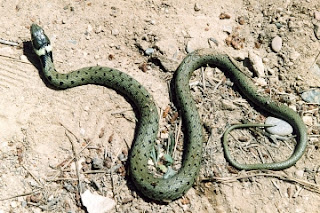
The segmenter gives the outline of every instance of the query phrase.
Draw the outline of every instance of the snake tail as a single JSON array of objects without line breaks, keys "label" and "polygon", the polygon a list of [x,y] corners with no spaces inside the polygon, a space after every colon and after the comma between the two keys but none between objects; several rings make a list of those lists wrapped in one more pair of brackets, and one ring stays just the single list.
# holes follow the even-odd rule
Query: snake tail
[{"label": "snake tail", "polygon": [[[254,84],[240,69],[232,58],[225,54],[222,54],[212,49],[200,49],[188,54],[177,70],[176,76],[177,75],[175,84],[178,101],[178,103],[182,103],[182,107],[184,107],[183,114],[187,123],[193,120],[192,113],[195,108],[191,102],[192,98],[189,88],[187,90],[190,77],[194,70],[206,65],[216,66],[226,74],[228,75],[238,88],[242,95],[243,95],[256,106],[269,113],[288,122],[293,128],[296,135],[296,139],[297,143],[291,156],[286,160],[278,162],[261,164],[241,164],[232,159],[228,146],[226,141],[223,141],[225,157],[231,165],[241,170],[253,170],[260,169],[281,170],[293,166],[301,157],[304,153],[307,145],[307,131],[304,122],[298,114],[286,105],[274,101],[267,96],[259,93],[257,88]],[[192,129],[192,125],[188,128]],[[222,140],[226,140],[226,136],[225,138]]]}]

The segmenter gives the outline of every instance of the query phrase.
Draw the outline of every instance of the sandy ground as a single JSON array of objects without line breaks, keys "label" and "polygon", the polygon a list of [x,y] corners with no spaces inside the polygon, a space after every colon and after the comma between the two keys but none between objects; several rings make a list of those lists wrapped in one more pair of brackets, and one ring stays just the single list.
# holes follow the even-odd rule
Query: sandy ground
[{"label": "sandy ground", "polygon": [[[317,105],[304,103],[299,94],[303,91],[320,86],[319,74],[313,72],[310,67],[315,61],[320,45],[314,33],[314,25],[318,20],[315,14],[320,11],[319,1],[257,1],[250,0],[186,1],[182,0],[128,1],[61,1],[16,1],[2,0],[0,4],[1,23],[0,38],[8,41],[17,42],[18,46],[0,44],[0,160],[0,212],[85,212],[79,198],[77,177],[72,159],[78,153],[81,170],[80,178],[83,188],[114,200],[117,205],[109,212],[320,212],[319,125],[319,110]],[[153,96],[161,114],[170,106],[168,83],[174,71],[189,50],[211,47],[241,59],[248,68],[247,58],[250,51],[263,61],[266,76],[258,84],[262,91],[269,91],[273,99],[287,103],[299,113],[308,123],[309,143],[305,154],[294,167],[278,172],[267,172],[271,177],[252,172],[240,172],[230,167],[224,158],[220,138],[227,125],[240,122],[244,119],[256,122],[263,122],[265,115],[255,111],[239,94],[228,79],[219,71],[207,67],[205,77],[201,71],[193,76],[191,86],[204,124],[206,136],[200,179],[185,196],[168,204],[159,204],[143,197],[127,177],[125,167],[126,158],[134,136],[135,115],[129,103],[114,91],[93,84],[59,92],[47,86],[39,75],[40,64],[30,46],[30,23],[37,23],[44,28],[54,47],[55,64],[59,71],[66,72],[88,66],[101,65],[116,68],[131,75],[145,86]],[[260,154],[268,161],[286,159],[294,146],[294,139],[285,143],[281,142],[276,146],[270,142],[258,145],[262,150],[253,148],[243,149],[243,145],[232,144],[235,158],[244,162],[261,162]],[[165,118],[161,118],[161,133],[158,139],[166,141],[168,132],[179,126],[179,119],[174,119],[175,110],[172,106]],[[253,135],[248,131],[241,131],[233,135],[245,137],[246,147],[253,140],[263,141],[261,136]],[[271,49],[272,39],[277,36],[282,39],[282,48],[278,53]],[[92,162],[100,162],[97,170],[91,170]],[[151,57],[145,51],[154,50]]]}]

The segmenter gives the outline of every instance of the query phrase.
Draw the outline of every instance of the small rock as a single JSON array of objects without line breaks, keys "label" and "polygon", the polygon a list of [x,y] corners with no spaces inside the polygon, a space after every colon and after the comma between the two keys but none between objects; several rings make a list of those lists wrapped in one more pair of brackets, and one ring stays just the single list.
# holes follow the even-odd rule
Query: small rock
[{"label": "small rock", "polygon": [[220,19],[230,19],[231,17],[229,14],[225,13],[221,13],[219,16]]},{"label": "small rock", "polygon": [[104,212],[109,212],[115,207],[116,203],[114,200],[107,197],[104,197],[95,193],[92,193],[88,190],[85,191],[85,192],[80,195],[82,204],[84,205],[89,213]]},{"label": "small rock", "polygon": [[307,102],[309,103],[313,103],[320,104],[320,89],[316,89],[312,90],[306,91],[301,94],[302,99]]},{"label": "small rock", "polygon": [[239,18],[238,16],[238,22],[240,25],[244,25],[247,21],[245,17],[244,16],[240,16]]},{"label": "small rock", "polygon": [[200,7],[198,3],[195,3],[194,6],[194,10],[196,11],[200,11],[201,8]]},{"label": "small rock", "polygon": [[248,57],[251,63],[252,67],[255,72],[255,73],[259,78],[261,77],[265,77],[264,66],[261,58],[252,51],[249,51]]},{"label": "small rock", "polygon": [[304,122],[307,126],[312,126],[313,124],[313,120],[312,116],[308,115],[303,116],[302,118]]},{"label": "small rock", "polygon": [[247,57],[248,59],[248,54],[246,54],[243,52],[236,52],[236,55],[233,55],[234,59],[236,59],[238,61],[244,61]]},{"label": "small rock", "polygon": [[269,70],[267,70],[269,75],[270,75],[274,76],[276,72],[274,69],[270,68],[267,69]]},{"label": "small rock", "polygon": [[315,11],[314,14],[314,18],[319,21],[320,21],[320,12],[319,11]]},{"label": "small rock", "polygon": [[[312,73],[313,74],[314,74],[320,78],[320,68],[318,64],[316,62],[312,67],[311,69]],[[319,88],[320,86],[320,85],[318,86]]]},{"label": "small rock", "polygon": [[233,105],[232,101],[228,100],[223,100],[221,101],[222,107],[222,109],[231,111],[235,109],[236,108],[234,104]]},{"label": "small rock", "polygon": [[99,158],[93,158],[92,161],[92,168],[95,169],[102,169],[103,167],[103,160]]},{"label": "small rock", "polygon": [[295,61],[300,57],[300,53],[294,50],[293,50],[292,51],[291,50],[289,54],[289,58],[291,61]]},{"label": "small rock", "polygon": [[89,24],[87,27],[87,28],[86,32],[89,33],[91,33],[92,29],[93,29],[91,25]]},{"label": "small rock", "polygon": [[156,46],[159,50],[165,56],[171,60],[175,60],[178,58],[179,50],[178,46],[179,46],[176,39],[168,38],[166,39],[161,39],[155,43]]},{"label": "small rock", "polygon": [[160,137],[162,139],[168,139],[169,137],[169,133],[168,132],[164,133],[161,132]]},{"label": "small rock", "polygon": [[155,60],[159,61],[160,65],[163,67],[163,71],[168,72],[174,72],[179,64],[177,61],[169,59],[169,58],[160,54],[154,54],[153,56],[152,54],[152,59]]},{"label": "small rock", "polygon": [[263,86],[267,86],[267,83],[265,79],[263,78],[256,78],[255,80],[256,84],[263,87]]},{"label": "small rock", "polygon": [[153,54],[155,50],[152,48],[148,48],[145,50],[145,54],[148,55],[152,55]]},{"label": "small rock", "polygon": [[224,31],[222,32],[225,32],[229,34],[231,34],[233,29],[232,30],[232,26],[230,25],[224,25],[222,30]]},{"label": "small rock", "polygon": [[19,204],[15,201],[12,201],[10,204],[12,208],[16,208],[18,205]]},{"label": "small rock", "polygon": [[84,128],[80,128],[80,133],[83,137],[85,135],[86,131]]},{"label": "small rock", "polygon": [[148,22],[152,25],[155,25],[156,23],[157,22],[153,19],[152,19]]},{"label": "small rock", "polygon": [[265,124],[270,124],[275,126],[269,127],[267,127],[266,130],[270,133],[276,135],[282,136],[286,136],[292,134],[293,130],[292,126],[288,123],[285,121],[278,118],[272,117],[271,116],[266,119]]},{"label": "small rock", "polygon": [[24,62],[28,62],[28,60],[26,56],[27,55],[21,55],[20,58],[20,60]]},{"label": "small rock", "polygon": [[282,38],[278,36],[277,36],[273,38],[271,45],[272,50],[276,52],[279,52],[281,50],[282,46]]},{"label": "small rock", "polygon": [[95,33],[98,34],[104,31],[103,30],[103,29],[101,25],[100,25],[95,29]]},{"label": "small rock", "polygon": [[295,175],[299,178],[303,178],[304,172],[303,170],[297,170],[295,173]]},{"label": "small rock", "polygon": [[118,159],[123,162],[124,161],[128,160],[127,159],[127,156],[126,156],[122,153],[121,152],[118,156]]},{"label": "small rock", "polygon": [[198,39],[194,38],[194,39],[189,40],[186,46],[186,52],[189,53],[190,53],[196,50],[197,49],[205,48],[209,48],[208,43],[205,39]]},{"label": "small rock", "polygon": [[266,57],[262,59],[262,62],[266,64],[270,62],[269,58],[266,58]]},{"label": "small rock", "polygon": [[112,29],[111,32],[111,34],[115,36],[119,35],[119,30],[117,29]]}]

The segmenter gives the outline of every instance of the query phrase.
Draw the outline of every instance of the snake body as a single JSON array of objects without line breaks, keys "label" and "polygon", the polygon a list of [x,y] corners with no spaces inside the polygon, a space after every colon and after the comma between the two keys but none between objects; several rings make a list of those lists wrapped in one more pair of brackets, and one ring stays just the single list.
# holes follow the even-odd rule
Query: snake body
[{"label": "snake body", "polygon": [[227,73],[240,90],[248,99],[268,112],[289,122],[293,127],[297,135],[297,145],[291,157],[286,161],[267,164],[258,164],[242,165],[232,161],[227,146],[225,146],[225,153],[227,160],[231,159],[230,163],[240,169],[270,169],[277,170],[286,168],[292,166],[303,155],[307,142],[306,128],[299,115],[285,105],[274,102],[267,97],[257,93],[257,90],[252,81],[245,76],[228,55],[220,54],[211,49],[203,49],[195,51],[186,56],[176,71],[174,80],[176,100],[183,120],[187,142],[185,142],[182,165],[179,171],[173,176],[167,179],[153,177],[146,166],[158,132],[158,117],[157,108],[152,97],[146,89],[137,81],[128,75],[115,69],[100,66],[83,68],[66,74],[61,74],[56,71],[53,63],[52,50],[49,39],[44,33],[43,29],[34,23],[31,27],[32,43],[36,54],[38,55],[42,65],[43,74],[51,85],[57,88],[64,89],[87,84],[95,84],[105,86],[113,89],[125,96],[135,105],[139,120],[137,124],[134,142],[130,152],[129,161],[129,174],[136,188],[146,196],[152,199],[162,201],[168,201],[176,199],[182,196],[192,185],[199,172],[201,162],[203,137],[201,123],[199,115],[189,89],[189,80],[192,73],[197,69],[208,64],[218,67],[222,70]]}]

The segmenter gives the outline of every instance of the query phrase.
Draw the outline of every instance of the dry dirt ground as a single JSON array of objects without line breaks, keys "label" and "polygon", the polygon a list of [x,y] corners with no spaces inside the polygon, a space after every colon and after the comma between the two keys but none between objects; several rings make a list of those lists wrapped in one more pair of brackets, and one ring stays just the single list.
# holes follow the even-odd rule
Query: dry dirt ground
[{"label": "dry dirt ground", "polygon": [[[312,0],[260,1],[249,0],[199,1],[172,0],[122,1],[117,0],[69,1],[41,1],[29,0],[23,1],[1,0],[0,5],[1,39],[18,43],[18,46],[0,44],[0,201],[0,212],[85,212],[80,200],[76,173],[73,159],[76,152],[81,169],[79,176],[82,188],[114,200],[116,204],[111,212],[320,212],[319,125],[319,110],[317,104],[308,104],[301,100],[300,92],[319,86],[320,75],[309,69],[315,61],[320,45],[314,33],[314,23],[319,21],[320,3]],[[198,71],[191,81],[191,87],[204,124],[206,139],[199,181],[181,198],[168,204],[156,203],[142,196],[127,176],[125,165],[134,134],[135,124],[135,115],[129,103],[113,90],[93,85],[83,86],[68,90],[59,91],[47,86],[39,74],[40,64],[30,46],[30,23],[37,23],[44,28],[54,47],[55,64],[59,71],[66,72],[87,66],[101,65],[116,68],[131,75],[145,86],[154,97],[160,114],[168,112],[165,118],[161,118],[159,140],[166,141],[169,133],[179,127],[180,121],[170,103],[168,83],[175,69],[190,50],[206,47],[211,47],[241,59],[240,64],[250,68],[247,58],[249,51],[253,51],[263,62],[265,75],[258,85],[263,92],[269,92],[273,99],[284,102],[297,111],[307,123],[309,138],[306,152],[296,165],[283,171],[273,172],[248,172],[238,171],[229,166],[224,157],[221,142],[221,135],[228,125],[240,122],[244,119],[254,122],[263,122],[266,115],[253,110],[221,72],[209,67],[205,72]],[[245,142],[232,143],[234,157],[243,162],[282,160],[289,156],[295,140],[273,144],[266,139],[266,144],[257,143],[265,140],[257,132],[239,131],[232,135]],[[282,48],[277,53],[271,49],[271,41],[276,35],[282,39]],[[181,136],[176,153],[181,153]],[[92,168],[93,163],[97,163],[97,169]],[[148,56],[147,51],[155,51]]]}]

